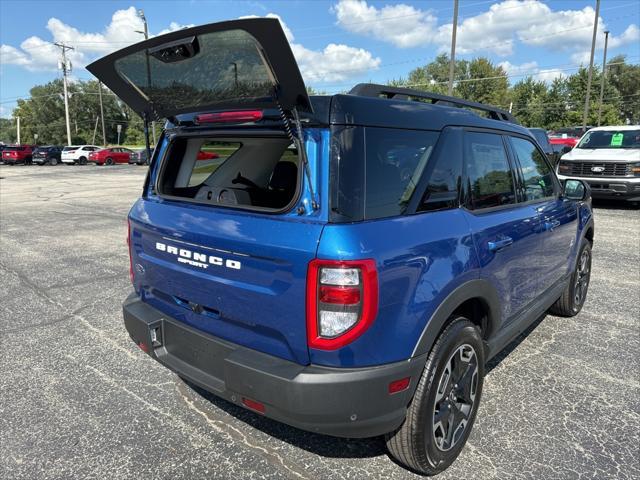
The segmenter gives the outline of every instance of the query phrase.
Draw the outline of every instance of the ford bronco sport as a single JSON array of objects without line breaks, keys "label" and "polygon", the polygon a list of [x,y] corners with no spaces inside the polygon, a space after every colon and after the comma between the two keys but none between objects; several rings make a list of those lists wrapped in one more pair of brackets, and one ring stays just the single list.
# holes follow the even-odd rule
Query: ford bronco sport
[{"label": "ford bronco sport", "polygon": [[[233,403],[301,429],[342,437],[386,436],[390,453],[410,469],[431,474],[444,470],[460,453],[473,426],[481,396],[486,362],[545,312],[567,316],[577,315],[585,300],[589,282],[594,225],[586,185],[575,180],[562,185],[529,131],[516,124],[509,113],[487,106],[418,91],[368,84],[357,85],[349,94],[310,97],[277,19],[250,19],[206,25],[166,34],[126,48],[93,63],[88,68],[146,121],[166,117],[166,127],[155,149],[142,194],[129,213],[130,276],[135,290],[123,303],[124,324],[134,342],[148,355],[189,381]],[[206,160],[198,162],[199,152],[211,152]]]}]

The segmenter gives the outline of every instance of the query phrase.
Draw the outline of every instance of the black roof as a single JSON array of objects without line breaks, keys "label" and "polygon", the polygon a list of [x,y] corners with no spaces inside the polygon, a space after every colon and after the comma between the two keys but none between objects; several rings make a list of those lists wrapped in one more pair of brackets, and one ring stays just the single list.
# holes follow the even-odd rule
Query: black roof
[{"label": "black roof", "polygon": [[[510,113],[495,107],[432,93],[373,84],[359,84],[346,94],[324,95],[309,96],[314,113],[301,112],[301,118],[305,124],[332,125],[350,125],[439,131],[448,126],[475,127],[507,131],[532,136],[529,130],[517,124],[516,120]],[[277,125],[282,123],[280,112],[269,109],[264,111],[264,119],[252,128],[263,128],[269,124]],[[177,124],[183,126],[194,126],[194,118],[197,114],[191,113],[176,116],[177,123],[167,122],[167,129]],[[474,112],[483,111],[492,118],[486,118]]]},{"label": "black roof", "polygon": [[522,126],[506,121],[484,118],[473,112],[463,108],[413,101],[358,96],[350,94],[338,94],[331,96],[311,96],[311,102],[314,109],[314,117],[316,121],[326,124],[345,125],[354,125],[439,131],[448,126],[459,126],[498,129],[531,136],[530,132]]}]

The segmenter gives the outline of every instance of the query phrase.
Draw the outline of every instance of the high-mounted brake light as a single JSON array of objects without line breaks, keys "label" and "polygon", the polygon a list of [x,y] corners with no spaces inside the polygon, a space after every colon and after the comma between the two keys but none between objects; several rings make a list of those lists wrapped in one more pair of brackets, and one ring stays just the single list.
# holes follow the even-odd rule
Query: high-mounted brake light
[{"label": "high-mounted brake light", "polygon": [[335,350],[352,342],[360,336],[371,326],[377,314],[378,304],[378,284],[375,260],[338,261],[314,259],[309,264],[307,278],[307,338],[310,349]]},{"label": "high-mounted brake light", "polygon": [[133,284],[134,282],[134,276],[132,253],[132,247],[133,249],[131,234],[131,223],[129,219],[127,222],[128,230],[127,237],[127,241],[129,256],[129,272],[130,280]]},{"label": "high-mounted brake light", "polygon": [[260,121],[263,117],[263,111],[259,110],[247,110],[245,111],[233,111],[210,113],[197,115],[195,120],[197,124],[218,123],[229,123],[252,122]]}]

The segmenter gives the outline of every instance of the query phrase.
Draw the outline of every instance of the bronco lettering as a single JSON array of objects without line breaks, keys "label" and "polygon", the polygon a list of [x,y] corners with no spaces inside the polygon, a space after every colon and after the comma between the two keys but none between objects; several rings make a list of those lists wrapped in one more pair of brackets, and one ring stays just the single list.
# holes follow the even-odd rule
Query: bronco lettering
[{"label": "bronco lettering", "polygon": [[209,256],[205,254],[197,252],[193,252],[189,250],[168,245],[160,242],[156,242],[156,249],[160,251],[166,252],[177,256],[180,263],[184,263],[204,269],[208,268],[209,264],[217,266],[223,266],[227,268],[239,270],[241,267],[241,262],[234,260],[225,259],[215,256]]}]

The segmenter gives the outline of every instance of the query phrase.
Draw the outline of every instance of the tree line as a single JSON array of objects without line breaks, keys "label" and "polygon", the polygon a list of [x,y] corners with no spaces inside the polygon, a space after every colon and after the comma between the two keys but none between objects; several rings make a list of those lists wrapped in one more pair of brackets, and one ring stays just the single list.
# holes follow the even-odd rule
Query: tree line
[{"label": "tree line", "polygon": [[[454,86],[453,95],[468,100],[489,104],[511,110],[521,124],[528,127],[540,127],[549,130],[582,124],[587,85],[588,68],[581,67],[573,74],[556,78],[549,83],[528,76],[512,84],[503,68],[483,56],[472,60],[456,60],[455,65]],[[640,124],[640,65],[627,64],[624,54],[611,58],[607,64],[601,119],[601,125]],[[443,94],[447,93],[449,74],[449,56],[442,54],[429,64],[412,70],[407,77],[390,81],[389,85],[402,86]],[[588,125],[597,125],[597,120],[602,73],[600,68],[594,67],[591,86]]]},{"label": "tree line", "polygon": [[[456,60],[453,95],[469,100],[489,104],[511,110],[520,123],[529,127],[541,127],[549,130],[581,124],[583,113],[588,71],[582,66],[573,74],[556,78],[550,84],[528,76],[512,84],[503,68],[483,56],[470,60]],[[0,140],[11,144],[17,140],[15,117],[21,118],[21,142],[27,143],[66,145],[66,132],[62,80],[58,79],[46,84],[33,87],[30,91],[30,98],[18,100],[11,119],[0,119]],[[602,125],[640,124],[640,65],[627,64],[625,56],[617,56],[608,61],[601,121]],[[69,87],[69,103],[72,144],[94,143],[103,144],[97,80],[73,82]],[[103,87],[102,95],[106,136],[104,144],[117,144],[117,125],[121,125],[120,144],[140,145],[144,143],[143,120],[113,94]],[[446,94],[449,73],[449,60],[447,54],[436,56],[434,61],[410,71],[407,77],[392,80],[387,84]],[[596,125],[602,71],[594,66],[590,99],[589,125]],[[310,86],[309,93],[317,93]],[[37,143],[33,134],[38,134]]]}]

